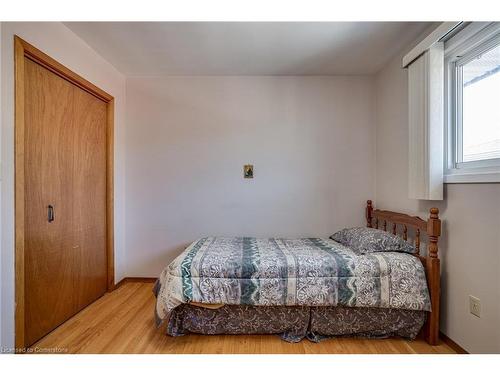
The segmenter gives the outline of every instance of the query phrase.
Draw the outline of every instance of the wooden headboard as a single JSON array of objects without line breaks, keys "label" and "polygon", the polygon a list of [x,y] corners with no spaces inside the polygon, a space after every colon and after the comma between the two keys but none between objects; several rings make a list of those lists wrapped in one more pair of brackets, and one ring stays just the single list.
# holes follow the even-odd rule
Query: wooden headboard
[{"label": "wooden headboard", "polygon": [[[425,340],[432,345],[437,345],[439,340],[439,320],[440,298],[440,260],[438,256],[438,240],[441,233],[441,222],[438,208],[431,208],[429,217],[426,221],[418,217],[396,212],[374,209],[371,200],[367,200],[366,217],[368,227],[390,231],[395,235],[400,234],[407,241],[413,242],[417,251],[415,255],[421,260],[425,269],[431,302],[432,311],[428,313],[426,324],[424,328]],[[423,234],[427,235],[427,253],[425,257],[420,254],[421,235]],[[409,229],[413,232],[414,238],[409,240]]]}]

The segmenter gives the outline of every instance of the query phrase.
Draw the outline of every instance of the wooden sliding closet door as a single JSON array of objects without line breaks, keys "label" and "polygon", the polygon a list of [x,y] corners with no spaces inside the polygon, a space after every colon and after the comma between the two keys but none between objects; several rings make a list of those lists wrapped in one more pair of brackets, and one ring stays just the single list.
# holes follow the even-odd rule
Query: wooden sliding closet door
[{"label": "wooden sliding closet door", "polygon": [[29,58],[24,56],[24,316],[24,339],[26,347],[32,344],[90,303],[105,293],[107,288],[106,215],[106,167],[107,103],[92,94]]},{"label": "wooden sliding closet door", "polygon": [[73,116],[74,124],[73,159],[73,216],[74,224],[73,231],[75,238],[74,242],[78,247],[76,256],[75,288],[77,311],[81,309],[105,293],[107,276],[106,246],[106,126],[107,110],[104,102],[74,85],[74,111]]}]

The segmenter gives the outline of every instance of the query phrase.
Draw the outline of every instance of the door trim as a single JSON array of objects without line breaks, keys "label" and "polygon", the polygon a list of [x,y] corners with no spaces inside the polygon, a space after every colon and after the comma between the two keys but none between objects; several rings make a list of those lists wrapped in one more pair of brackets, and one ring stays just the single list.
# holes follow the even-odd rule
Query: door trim
[{"label": "door trim", "polygon": [[107,271],[107,292],[114,289],[114,160],[114,98],[110,95],[33,46],[16,35],[14,37],[15,93],[15,225],[15,348],[25,348],[25,313],[24,298],[25,294],[24,253],[25,234],[24,219],[24,206],[25,188],[24,173],[25,169],[24,160],[24,140],[25,122],[24,115],[25,111],[24,94],[25,83],[24,76],[24,59],[27,58],[43,66],[59,76],[105,102],[107,107],[106,152],[106,245]]}]

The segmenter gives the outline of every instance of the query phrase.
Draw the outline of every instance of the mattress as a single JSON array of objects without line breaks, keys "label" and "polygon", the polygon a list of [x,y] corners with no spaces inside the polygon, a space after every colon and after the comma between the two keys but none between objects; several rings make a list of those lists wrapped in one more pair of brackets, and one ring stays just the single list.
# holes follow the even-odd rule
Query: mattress
[{"label": "mattress", "polygon": [[162,272],[157,284],[156,316],[158,325],[167,320],[175,307],[191,303],[251,306],[297,306],[358,307],[430,311],[430,302],[424,270],[419,259],[406,253],[382,252],[362,255],[330,239],[318,238],[291,239],[275,238],[262,239],[246,237],[206,237],[193,242],[169,265]]}]

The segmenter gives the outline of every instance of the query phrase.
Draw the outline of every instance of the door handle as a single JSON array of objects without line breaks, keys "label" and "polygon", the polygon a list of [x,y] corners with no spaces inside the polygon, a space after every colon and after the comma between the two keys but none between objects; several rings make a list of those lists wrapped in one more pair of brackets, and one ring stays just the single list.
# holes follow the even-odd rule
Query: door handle
[{"label": "door handle", "polygon": [[54,207],[52,205],[48,205],[48,221],[49,223],[53,221],[54,221],[55,218],[54,213]]}]

